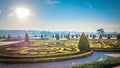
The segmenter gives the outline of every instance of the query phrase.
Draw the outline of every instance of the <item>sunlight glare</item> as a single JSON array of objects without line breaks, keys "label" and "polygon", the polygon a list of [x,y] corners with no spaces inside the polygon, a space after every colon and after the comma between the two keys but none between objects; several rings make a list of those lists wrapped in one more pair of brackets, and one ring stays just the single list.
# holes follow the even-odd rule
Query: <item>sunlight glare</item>
[{"label": "sunlight glare", "polygon": [[16,15],[21,19],[24,19],[30,15],[30,10],[26,8],[20,7],[18,8],[16,8],[15,11]]}]

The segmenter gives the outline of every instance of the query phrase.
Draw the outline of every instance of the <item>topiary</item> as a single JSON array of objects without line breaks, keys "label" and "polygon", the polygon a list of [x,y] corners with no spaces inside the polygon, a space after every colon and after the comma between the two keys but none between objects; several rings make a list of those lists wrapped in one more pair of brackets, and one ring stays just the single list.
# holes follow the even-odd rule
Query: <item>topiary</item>
[{"label": "topiary", "polygon": [[81,51],[87,51],[91,50],[90,47],[89,43],[86,37],[85,36],[84,31],[81,35],[79,42],[78,47],[80,50]]},{"label": "topiary", "polygon": [[25,42],[29,43],[27,42],[29,42],[29,37],[27,33],[25,35]]}]

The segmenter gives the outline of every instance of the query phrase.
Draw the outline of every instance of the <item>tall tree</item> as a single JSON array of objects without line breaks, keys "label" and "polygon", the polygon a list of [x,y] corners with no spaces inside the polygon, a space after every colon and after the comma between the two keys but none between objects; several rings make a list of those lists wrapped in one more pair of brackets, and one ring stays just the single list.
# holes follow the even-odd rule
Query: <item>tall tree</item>
[{"label": "tall tree", "polygon": [[81,51],[89,51],[90,50],[90,46],[88,41],[84,33],[84,31],[81,35],[79,42],[78,47],[80,50]]}]

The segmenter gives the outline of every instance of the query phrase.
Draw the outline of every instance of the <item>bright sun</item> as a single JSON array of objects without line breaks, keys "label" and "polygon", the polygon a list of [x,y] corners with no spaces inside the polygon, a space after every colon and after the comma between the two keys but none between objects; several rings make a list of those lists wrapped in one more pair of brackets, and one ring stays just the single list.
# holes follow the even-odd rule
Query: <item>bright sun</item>
[{"label": "bright sun", "polygon": [[30,15],[30,10],[26,8],[20,7],[18,8],[16,8],[15,11],[16,15],[21,19],[24,19]]}]

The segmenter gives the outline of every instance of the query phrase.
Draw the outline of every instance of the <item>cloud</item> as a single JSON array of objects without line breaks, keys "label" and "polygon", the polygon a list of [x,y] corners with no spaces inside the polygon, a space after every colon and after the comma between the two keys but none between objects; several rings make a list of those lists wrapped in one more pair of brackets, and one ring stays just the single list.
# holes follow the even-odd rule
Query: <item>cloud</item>
[{"label": "cloud", "polygon": [[57,0],[45,0],[45,3],[49,5],[51,5],[59,3],[61,3]]},{"label": "cloud", "polygon": [[12,17],[16,14],[12,13],[11,13],[7,16],[10,17]]}]

